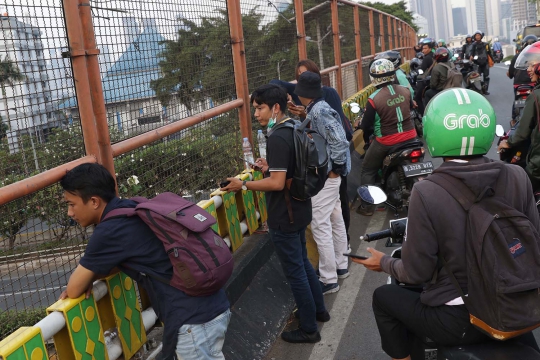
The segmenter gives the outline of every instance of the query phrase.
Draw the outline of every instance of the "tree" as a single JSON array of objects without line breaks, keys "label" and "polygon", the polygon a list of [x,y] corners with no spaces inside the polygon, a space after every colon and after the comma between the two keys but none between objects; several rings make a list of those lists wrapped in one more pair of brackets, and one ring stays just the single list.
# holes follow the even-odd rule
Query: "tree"
[{"label": "tree", "polygon": [[7,86],[13,86],[14,82],[21,81],[25,79],[25,77],[20,71],[16,64],[12,61],[10,59],[8,55],[6,55],[3,61],[0,57],[0,85],[4,102],[4,106],[6,113],[7,125],[9,129],[11,127],[9,113],[6,89]]},{"label": "tree", "polygon": [[379,2],[362,2],[368,6],[387,13],[393,15],[409,24],[415,31],[419,30],[418,26],[414,22],[413,13],[407,10],[406,6],[405,1],[400,1],[391,5]]}]

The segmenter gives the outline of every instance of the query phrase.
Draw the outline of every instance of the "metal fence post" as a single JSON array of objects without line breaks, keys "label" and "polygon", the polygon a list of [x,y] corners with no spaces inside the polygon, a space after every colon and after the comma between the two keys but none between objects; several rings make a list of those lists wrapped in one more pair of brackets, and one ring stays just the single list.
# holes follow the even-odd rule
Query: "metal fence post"
[{"label": "metal fence post", "polygon": [[384,29],[383,14],[379,12],[379,34],[381,41],[381,52],[383,52],[386,50],[386,46],[384,36]]},{"label": "metal fence post", "polygon": [[79,17],[78,0],[63,0],[63,5],[65,17],[66,30],[69,44],[69,55],[72,63],[74,83],[76,91],[82,130],[86,154],[95,156],[100,163],[100,150],[98,144],[98,137],[92,105],[90,86],[88,76],[86,56],[80,16]]},{"label": "metal fence post", "polygon": [[393,18],[392,18],[389,16],[387,16],[387,24],[388,32],[389,50],[390,50],[394,48],[394,41],[392,29],[392,24]]},{"label": "metal fence post", "polygon": [[354,5],[353,10],[354,24],[354,28],[356,47],[356,57],[358,61],[357,66],[357,76],[358,82],[357,91],[363,88],[363,79],[362,58],[361,39],[360,28],[359,7]]},{"label": "metal fence post", "polygon": [[369,18],[369,25],[370,37],[371,55],[374,55],[376,51],[375,43],[374,24],[374,17],[373,10],[369,10],[368,12]]},{"label": "metal fence post", "polygon": [[393,29],[393,33],[394,45],[396,48],[400,48],[399,44],[398,29],[397,31],[398,26],[397,23],[397,19],[395,18],[392,19]]},{"label": "metal fence post", "polygon": [[303,4],[303,0],[294,0],[295,6],[295,10],[297,30],[297,36],[298,52],[299,60],[303,60],[307,59],[307,50],[306,41],[305,26]]},{"label": "metal fence post", "polygon": [[79,11],[83,33],[86,56],[86,60],[94,117],[95,125],[97,133],[98,146],[100,154],[98,160],[111,174],[115,175],[114,161],[112,153],[105,103],[98,59],[99,50],[96,47],[95,35],[92,20],[91,10],[87,0],[79,0]]},{"label": "metal fence post", "polygon": [[242,26],[242,20],[240,6],[240,0],[227,0],[227,10],[228,14],[231,40],[233,61],[236,89],[237,97],[243,99],[244,103],[239,112],[240,128],[242,137],[247,137],[253,147],[251,118],[248,83],[243,31]]},{"label": "metal fence post", "polygon": [[343,94],[342,87],[343,89],[342,78],[341,58],[340,41],[339,21],[338,12],[338,5],[337,0],[332,0],[331,3],[332,27],[333,36],[334,54],[335,66],[337,66],[336,74],[337,92],[341,98]]}]

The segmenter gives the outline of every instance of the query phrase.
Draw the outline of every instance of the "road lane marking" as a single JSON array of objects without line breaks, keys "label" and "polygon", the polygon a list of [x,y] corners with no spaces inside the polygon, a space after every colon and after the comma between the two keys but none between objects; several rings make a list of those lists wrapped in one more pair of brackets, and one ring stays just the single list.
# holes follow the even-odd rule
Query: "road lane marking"
[{"label": "road lane marking", "polygon": [[20,295],[31,293],[39,292],[43,291],[58,290],[63,288],[64,286],[65,285],[61,285],[63,286],[51,287],[40,289],[29,290],[14,292],[12,293],[0,294],[0,297],[6,297]]},{"label": "road lane marking", "polygon": [[[339,344],[354,306],[367,269],[361,265],[351,263],[349,267],[350,276],[343,281],[332,307],[330,310],[331,320],[323,325],[320,331],[322,340],[313,347],[309,360],[329,360],[333,359],[338,349]],[[378,231],[382,229],[388,212],[375,212],[366,231],[368,233]],[[375,248],[374,244],[370,244],[366,242],[361,242],[357,252],[361,254],[369,254],[366,249],[369,247]]]}]

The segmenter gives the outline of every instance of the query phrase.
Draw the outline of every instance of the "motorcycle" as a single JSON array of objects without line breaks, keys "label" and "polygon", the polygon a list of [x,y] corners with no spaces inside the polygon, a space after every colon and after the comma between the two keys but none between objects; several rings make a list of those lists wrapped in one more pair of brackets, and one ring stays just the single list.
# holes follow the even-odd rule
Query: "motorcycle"
[{"label": "motorcycle", "polygon": [[498,50],[494,51],[494,57],[493,59],[495,63],[499,63],[501,62],[503,58],[503,54],[501,50]]},{"label": "motorcycle", "polygon": [[[525,102],[528,96],[530,95],[534,88],[534,83],[530,83],[528,84],[514,84],[514,88],[515,100],[513,106],[513,121],[516,122],[521,118],[523,110],[525,106]],[[512,126],[515,125],[511,123]]]},{"label": "motorcycle", "polygon": [[461,59],[463,60],[456,61],[455,64],[459,68],[463,75],[464,83],[464,87],[482,94],[483,82],[482,78],[478,70],[478,65],[471,61],[466,59]]},{"label": "motorcycle", "polygon": [[414,184],[422,180],[428,175],[432,173],[434,169],[433,163],[430,161],[423,162],[425,151],[422,141],[416,140],[398,144],[392,148],[384,160],[382,166],[380,183],[382,189],[387,197],[385,204],[392,208],[397,215],[402,208],[408,209],[410,195]]},{"label": "motorcycle", "polygon": [[[530,347],[526,345],[508,342],[489,341],[482,343],[468,345],[446,346],[438,345],[427,337],[423,339],[426,355],[426,359],[451,360],[496,359],[501,360],[526,359],[535,360],[540,359],[540,354]],[[402,244],[406,234],[407,218],[395,220],[390,220],[390,228],[374,233],[361,236],[359,240],[370,241],[374,241],[388,237],[387,246],[389,241],[393,244]],[[362,200],[382,203],[380,195],[381,189],[373,186],[366,186],[360,192]],[[411,291],[423,292],[423,284],[409,284],[403,283],[390,276],[388,276],[387,284],[399,286]],[[391,257],[401,259],[401,246],[392,251]]]}]

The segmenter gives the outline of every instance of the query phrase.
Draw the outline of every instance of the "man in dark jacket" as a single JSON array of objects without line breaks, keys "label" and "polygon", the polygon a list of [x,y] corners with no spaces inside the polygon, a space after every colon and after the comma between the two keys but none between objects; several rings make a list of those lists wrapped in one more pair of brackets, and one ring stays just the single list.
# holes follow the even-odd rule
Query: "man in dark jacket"
[{"label": "man in dark jacket", "polygon": [[472,39],[472,35],[468,34],[467,36],[466,34],[466,41],[465,43],[462,47],[460,57],[463,59],[469,59],[472,48],[473,41]]},{"label": "man in dark jacket", "polygon": [[535,191],[540,191],[540,136],[538,124],[538,115],[536,100],[540,103],[540,42],[536,42],[523,50],[515,64],[516,69],[527,71],[531,80],[535,85],[533,92],[528,96],[520,121],[515,130],[506,141],[502,141],[499,145],[499,151],[508,148],[514,148],[530,141],[530,147],[526,161],[526,170],[529,176]]},{"label": "man in dark jacket", "polygon": [[[523,39],[522,43],[522,47],[519,53],[512,58],[511,63],[507,72],[507,76],[511,79],[513,79],[513,91],[516,92],[517,85],[526,84],[530,84],[532,81],[529,75],[526,70],[520,70],[515,68],[515,64],[517,59],[519,55],[526,47],[535,43],[539,39],[534,35],[528,35]],[[515,120],[519,113],[516,114],[515,107],[513,103],[512,110],[512,120]]]},{"label": "man in dark jacket", "polygon": [[470,60],[475,62],[479,67],[479,73],[483,74],[483,92],[485,96],[491,94],[488,91],[490,79],[489,78],[489,57],[493,62],[493,56],[489,44],[482,41],[484,35],[481,31],[477,30],[473,35],[474,41],[471,52],[470,56]]},{"label": "man in dark jacket", "polygon": [[418,112],[423,115],[425,105],[427,105],[423,103],[423,96],[424,90],[429,83],[426,81],[419,81],[430,75],[430,71],[432,67],[434,61],[432,49],[434,48],[431,42],[427,42],[422,44],[422,52],[424,56],[420,68],[424,74],[419,75],[416,88],[414,94],[414,100],[417,104],[418,108]]},{"label": "man in dark jacket", "polygon": [[[374,271],[384,271],[404,283],[425,285],[422,293],[412,291],[396,285],[385,285],[376,289],[373,295],[373,310],[381,338],[383,350],[394,359],[424,359],[423,343],[417,340],[427,337],[440,345],[448,346],[463,345],[487,341],[491,339],[470,323],[468,310],[444,267],[437,272],[439,253],[443,255],[461,287],[466,295],[468,280],[465,245],[467,226],[467,214],[458,201],[451,196],[445,188],[431,181],[421,181],[415,185],[411,194],[406,235],[400,260],[373,249],[367,249],[372,255],[368,260],[352,260]],[[469,90],[458,88],[442,91],[427,107],[424,122],[424,134],[428,149],[433,157],[443,157],[444,163],[433,173],[444,173],[461,182],[477,196],[488,186],[500,192],[498,181],[504,181],[504,193],[494,193],[505,198],[508,204],[527,216],[536,230],[540,232],[540,223],[530,183],[524,171],[518,166],[506,165],[505,178],[500,178],[501,163],[493,161],[484,156],[490,149],[495,135],[496,117],[492,106],[482,95]],[[531,332],[511,340],[527,344],[539,351]],[[466,117],[469,121],[459,122]]]}]

